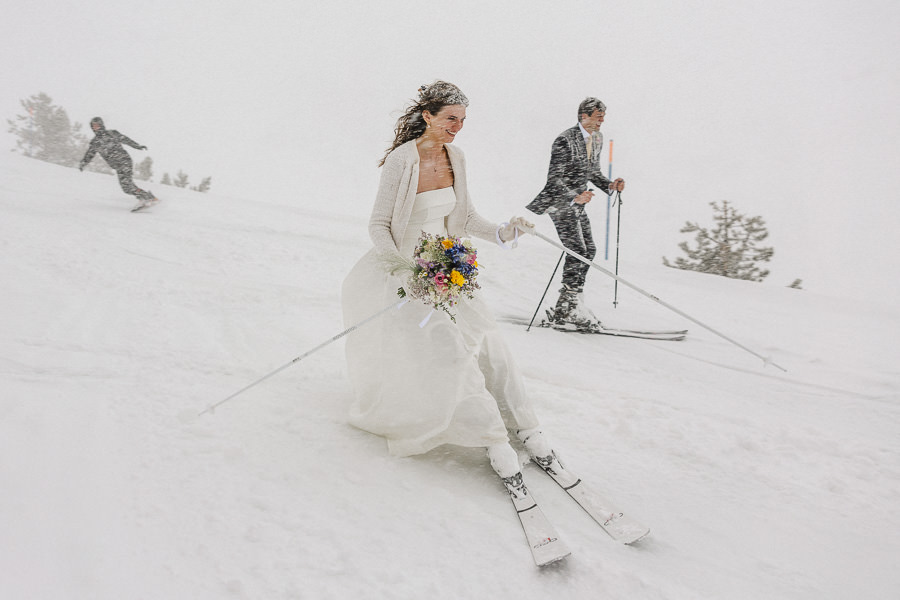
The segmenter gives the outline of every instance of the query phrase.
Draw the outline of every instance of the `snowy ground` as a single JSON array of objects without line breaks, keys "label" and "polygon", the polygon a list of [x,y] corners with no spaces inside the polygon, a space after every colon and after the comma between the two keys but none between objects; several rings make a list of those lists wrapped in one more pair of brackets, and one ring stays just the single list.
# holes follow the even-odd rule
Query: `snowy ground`
[{"label": "snowy ground", "polygon": [[[587,294],[594,311],[612,326],[690,327],[689,340],[680,343],[589,337],[503,326],[522,366],[547,432],[571,469],[653,528],[650,537],[634,547],[617,546],[547,477],[528,466],[525,474],[533,492],[574,553],[567,561],[542,570],[534,567],[510,502],[480,451],[447,447],[409,460],[388,457],[383,440],[346,425],[345,408],[351,394],[339,341],[209,414],[197,416],[206,407],[341,331],[339,296],[341,278],[368,246],[364,215],[346,215],[328,205],[225,197],[155,186],[163,204],[135,215],[113,179],[4,154],[0,164],[0,599],[429,598],[794,599],[895,598],[900,591],[900,352],[900,310],[847,292],[824,295],[626,262],[619,267],[622,276],[788,368],[785,374],[628,289],[619,288],[619,308],[612,309],[612,282],[594,271]],[[559,254],[540,240],[528,239],[513,254],[481,247],[482,283],[496,314],[529,316]],[[478,208],[489,218],[503,219],[484,198]]]}]

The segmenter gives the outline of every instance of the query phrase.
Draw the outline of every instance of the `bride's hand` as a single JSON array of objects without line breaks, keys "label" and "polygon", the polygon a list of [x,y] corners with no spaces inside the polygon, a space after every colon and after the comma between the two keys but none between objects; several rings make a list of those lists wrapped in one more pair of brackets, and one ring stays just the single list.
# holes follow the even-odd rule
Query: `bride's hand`
[{"label": "bride's hand", "polygon": [[528,233],[534,229],[535,225],[527,220],[523,217],[515,217],[510,220],[511,224],[515,225],[517,229],[519,229],[522,234]]},{"label": "bride's hand", "polygon": [[503,224],[500,229],[499,234],[502,241],[507,242],[515,239],[517,235],[522,235],[529,232],[534,228],[534,224],[526,220],[522,217],[512,217],[509,222]]}]

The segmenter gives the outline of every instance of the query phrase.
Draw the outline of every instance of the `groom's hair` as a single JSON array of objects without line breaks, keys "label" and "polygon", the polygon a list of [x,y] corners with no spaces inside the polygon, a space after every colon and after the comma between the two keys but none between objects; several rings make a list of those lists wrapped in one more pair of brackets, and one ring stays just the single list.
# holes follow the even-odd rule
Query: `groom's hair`
[{"label": "groom's hair", "polygon": [[583,114],[591,115],[595,110],[599,110],[602,112],[606,112],[606,105],[598,99],[593,97],[588,97],[580,103],[578,110],[578,119],[580,123]]}]

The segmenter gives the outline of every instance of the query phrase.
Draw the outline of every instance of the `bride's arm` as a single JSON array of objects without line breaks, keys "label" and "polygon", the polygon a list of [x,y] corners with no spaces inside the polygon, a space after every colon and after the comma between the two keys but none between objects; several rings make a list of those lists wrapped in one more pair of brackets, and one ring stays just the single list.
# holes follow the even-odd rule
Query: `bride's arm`
[{"label": "bride's arm", "polygon": [[514,242],[512,248],[516,247],[518,236],[525,232],[525,226],[533,228],[534,226],[520,217],[515,217],[508,222],[497,225],[480,216],[470,204],[470,210],[466,230],[468,234],[493,242],[505,249],[510,249],[506,242]]},{"label": "bride's arm", "polygon": [[399,251],[394,240],[391,229],[392,218],[403,174],[403,162],[392,154],[388,156],[383,166],[378,189],[368,228],[370,236],[378,253],[386,257],[399,256]]},{"label": "bride's arm", "polygon": [[470,199],[467,198],[467,209],[466,234],[496,243],[498,239],[497,234],[499,225],[481,216],[475,209]]}]

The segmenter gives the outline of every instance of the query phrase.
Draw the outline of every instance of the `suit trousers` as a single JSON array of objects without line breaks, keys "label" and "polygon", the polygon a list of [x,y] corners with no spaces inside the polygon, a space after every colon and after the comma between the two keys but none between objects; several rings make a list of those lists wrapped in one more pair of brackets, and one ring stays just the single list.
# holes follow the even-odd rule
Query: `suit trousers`
[{"label": "suit trousers", "polygon": [[[592,236],[591,225],[584,206],[575,204],[571,206],[556,210],[548,213],[553,221],[562,244],[568,249],[581,255],[590,260],[595,257],[597,249]],[[565,260],[562,280],[565,285],[577,293],[582,293],[589,265],[567,254]]]}]

